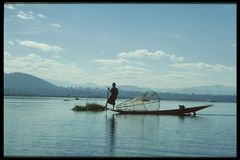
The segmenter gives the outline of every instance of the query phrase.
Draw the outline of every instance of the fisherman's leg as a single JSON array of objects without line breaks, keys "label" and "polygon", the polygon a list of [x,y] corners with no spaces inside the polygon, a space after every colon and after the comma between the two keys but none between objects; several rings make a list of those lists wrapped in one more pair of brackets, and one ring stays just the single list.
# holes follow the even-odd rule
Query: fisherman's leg
[{"label": "fisherman's leg", "polygon": [[104,107],[107,107],[108,102],[107,101]]}]

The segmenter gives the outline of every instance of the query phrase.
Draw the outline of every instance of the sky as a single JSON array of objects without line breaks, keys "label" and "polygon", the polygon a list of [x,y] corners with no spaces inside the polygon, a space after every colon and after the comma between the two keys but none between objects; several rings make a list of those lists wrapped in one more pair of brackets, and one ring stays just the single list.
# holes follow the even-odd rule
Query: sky
[{"label": "sky", "polygon": [[217,84],[236,87],[236,4],[226,3],[207,4],[183,3],[178,4],[170,3],[138,4],[122,3],[118,4],[104,3],[89,4],[79,3],[4,3],[4,73],[21,72],[31,74],[48,81],[59,86],[80,86],[86,83],[93,83],[97,85],[111,86],[113,81],[118,85],[134,85],[139,87],[160,88],[178,88],[213,85]]}]

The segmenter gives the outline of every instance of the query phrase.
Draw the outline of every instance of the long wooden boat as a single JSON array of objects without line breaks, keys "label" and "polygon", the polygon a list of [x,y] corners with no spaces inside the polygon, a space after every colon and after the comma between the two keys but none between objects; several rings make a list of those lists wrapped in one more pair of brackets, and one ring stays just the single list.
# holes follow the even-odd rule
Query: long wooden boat
[{"label": "long wooden boat", "polygon": [[186,115],[190,115],[190,113],[194,113],[192,114],[196,115],[196,111],[198,111],[211,106],[213,105],[211,104],[207,105],[199,106],[187,108],[172,109],[168,110],[149,111],[139,111],[123,110],[111,110],[117,112],[121,114],[145,114],[162,115],[180,115],[178,116]]}]

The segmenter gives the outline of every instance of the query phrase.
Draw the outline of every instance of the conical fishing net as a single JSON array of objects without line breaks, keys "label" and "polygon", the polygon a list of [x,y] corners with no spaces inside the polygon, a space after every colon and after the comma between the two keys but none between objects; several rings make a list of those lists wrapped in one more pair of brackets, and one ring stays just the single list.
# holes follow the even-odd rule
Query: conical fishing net
[{"label": "conical fishing net", "polygon": [[136,111],[155,111],[160,109],[160,99],[157,93],[152,91],[148,91],[142,95],[131,99],[121,103],[117,105],[116,106],[117,110],[121,110]]}]

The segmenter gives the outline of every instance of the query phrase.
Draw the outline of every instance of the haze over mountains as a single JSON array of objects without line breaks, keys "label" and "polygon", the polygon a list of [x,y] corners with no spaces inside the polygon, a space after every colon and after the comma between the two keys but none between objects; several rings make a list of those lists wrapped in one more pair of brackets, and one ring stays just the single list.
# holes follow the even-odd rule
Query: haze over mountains
[{"label": "haze over mountains", "polygon": [[[18,90],[21,89],[28,90],[26,89],[35,90],[58,90],[63,87],[61,87],[57,86],[46,81],[42,79],[28,74],[17,72],[13,73],[4,73],[4,90],[10,89],[14,89]],[[208,86],[191,87],[187,88],[168,89],[166,88],[157,89],[149,88],[144,88],[136,86],[128,85],[118,85],[118,88],[122,90],[144,92],[149,90],[153,90],[157,92],[168,92],[182,94],[200,94],[221,95],[236,95],[236,88],[231,86],[216,85]],[[106,90],[107,86],[99,86],[93,83],[90,83],[90,82],[77,87],[79,87],[93,89],[97,89],[95,88]]]},{"label": "haze over mountains", "polygon": [[149,90],[153,90],[159,92],[169,92],[183,94],[193,94],[191,93],[198,94],[209,94],[216,95],[220,94],[225,95],[236,95],[236,91],[235,87],[219,85],[214,85],[210,86],[201,86],[197,87],[181,88],[172,89],[166,88],[157,89],[149,88],[142,88],[134,86],[121,86],[122,89],[125,90],[145,91]]},{"label": "haze over mountains", "polygon": [[[137,87],[139,86],[129,85],[116,85],[123,90],[133,91],[137,91],[144,92],[151,90],[158,92],[167,92],[183,94],[193,94],[191,93],[198,94],[204,94],[219,95],[217,94],[226,95],[236,95],[236,87],[231,86],[227,86],[216,84],[218,85],[200,86],[184,88],[163,88],[165,87],[158,89],[160,88]],[[92,82],[88,82],[80,85],[78,85],[84,88],[90,88],[94,89],[97,88],[102,89],[106,89],[108,86],[111,87],[111,84],[103,86],[102,85],[98,85]],[[68,83],[57,83],[62,85],[65,84],[65,86],[72,86]],[[77,85],[76,87],[78,87]]]}]

